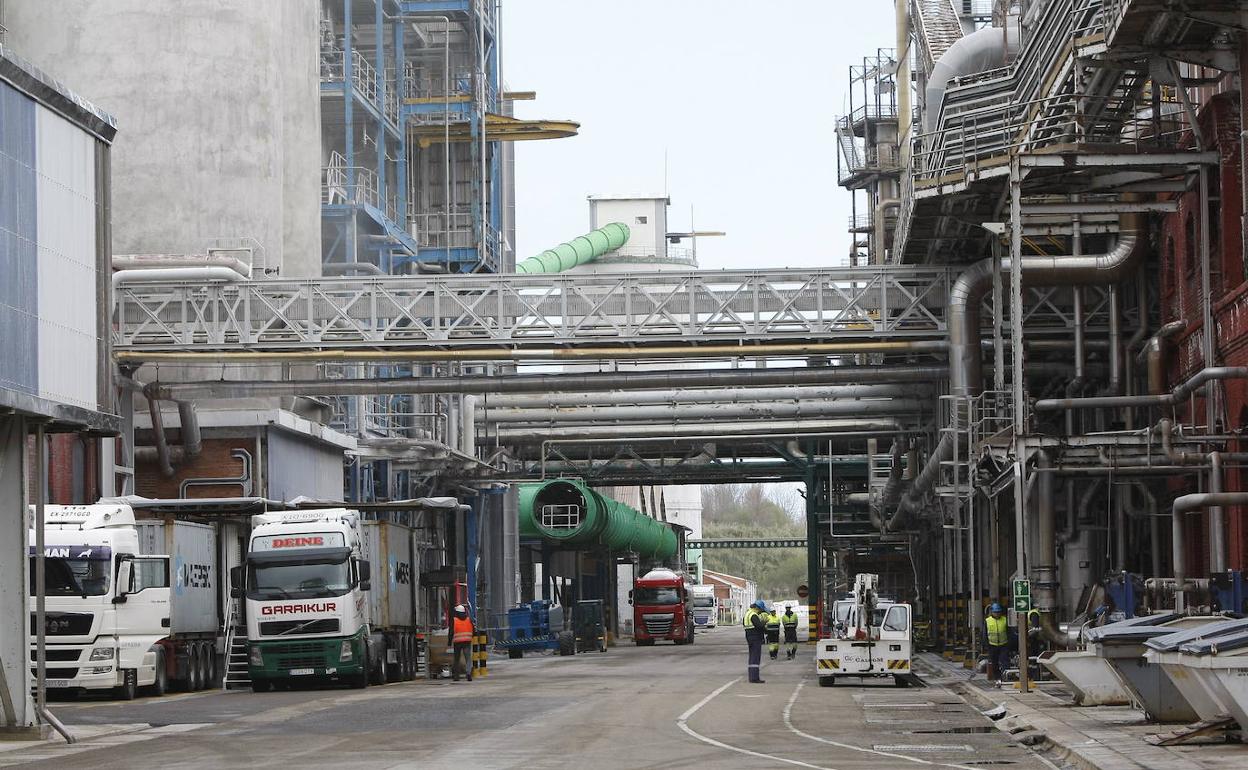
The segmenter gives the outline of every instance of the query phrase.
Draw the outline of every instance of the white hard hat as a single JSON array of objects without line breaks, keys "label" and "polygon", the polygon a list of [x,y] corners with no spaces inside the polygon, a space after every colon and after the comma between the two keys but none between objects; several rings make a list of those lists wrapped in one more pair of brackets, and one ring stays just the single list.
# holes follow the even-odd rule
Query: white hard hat
[{"label": "white hard hat", "polygon": [[465,606],[463,604],[459,604],[454,607],[454,611],[459,612],[465,612],[466,610]]}]

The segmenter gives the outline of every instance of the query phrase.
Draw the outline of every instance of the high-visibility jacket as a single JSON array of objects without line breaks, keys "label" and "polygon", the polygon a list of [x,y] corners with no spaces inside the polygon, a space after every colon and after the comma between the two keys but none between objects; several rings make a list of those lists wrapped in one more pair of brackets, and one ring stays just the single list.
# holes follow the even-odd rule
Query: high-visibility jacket
[{"label": "high-visibility jacket", "polygon": [[988,645],[995,647],[1006,646],[1008,643],[1008,625],[1007,620],[1004,616],[997,618],[990,615],[985,618]]},{"label": "high-visibility jacket", "polygon": [[756,638],[761,638],[764,630],[755,623],[760,620],[764,626],[766,622],[765,613],[760,612],[754,608],[748,608],[744,616],[743,623],[747,639]]},{"label": "high-visibility jacket", "polygon": [[452,617],[452,643],[469,643],[473,641],[473,624],[470,618],[466,618]]},{"label": "high-visibility jacket", "polygon": [[798,616],[790,610],[780,618],[782,624],[786,627],[796,627],[798,623]]},{"label": "high-visibility jacket", "polygon": [[774,631],[779,629],[780,625],[780,616],[774,613],[767,613],[766,626],[769,631]]}]

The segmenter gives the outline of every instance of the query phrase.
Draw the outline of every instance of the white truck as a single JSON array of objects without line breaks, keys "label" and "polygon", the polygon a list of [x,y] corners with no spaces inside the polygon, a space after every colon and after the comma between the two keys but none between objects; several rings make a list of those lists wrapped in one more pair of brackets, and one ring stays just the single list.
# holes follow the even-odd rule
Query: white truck
[{"label": "white truck", "polygon": [[[132,507],[121,502],[77,506],[46,506],[44,535],[45,593],[46,687],[71,691],[112,690],[116,698],[133,699],[140,686],[159,696],[174,682],[188,690],[203,689],[215,682],[221,623],[216,574],[217,534],[212,526],[172,520],[137,521]],[[29,531],[31,567],[31,634],[37,632],[34,602],[36,532]],[[31,662],[34,670],[35,643],[32,637]]]},{"label": "white truck", "polygon": [[358,512],[344,508],[256,514],[244,566],[231,571],[232,595],[245,598],[249,676],[253,691],[264,692],[276,686],[287,686],[295,679],[338,680],[359,688],[375,682],[413,680],[417,671],[416,595],[412,529],[387,522],[361,521]]},{"label": "white truck", "polygon": [[688,588],[692,601],[694,626],[705,628],[714,628],[717,624],[719,607],[717,598],[714,591],[714,586],[706,585],[692,585]]},{"label": "white truck", "polygon": [[892,678],[896,686],[907,686],[915,681],[911,666],[913,641],[912,636],[913,617],[910,605],[897,603],[877,597],[878,575],[860,574],[856,575],[852,598],[835,602],[833,632],[829,638],[820,638],[816,648],[816,671],[820,686],[833,686],[838,678]]}]

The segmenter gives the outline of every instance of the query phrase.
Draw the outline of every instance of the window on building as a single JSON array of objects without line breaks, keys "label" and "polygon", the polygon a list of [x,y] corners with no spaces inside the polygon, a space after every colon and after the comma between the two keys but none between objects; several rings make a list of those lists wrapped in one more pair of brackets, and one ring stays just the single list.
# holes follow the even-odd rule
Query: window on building
[{"label": "window on building", "polygon": [[641,225],[645,225],[648,221],[648,217],[644,216],[635,217],[635,224]]}]

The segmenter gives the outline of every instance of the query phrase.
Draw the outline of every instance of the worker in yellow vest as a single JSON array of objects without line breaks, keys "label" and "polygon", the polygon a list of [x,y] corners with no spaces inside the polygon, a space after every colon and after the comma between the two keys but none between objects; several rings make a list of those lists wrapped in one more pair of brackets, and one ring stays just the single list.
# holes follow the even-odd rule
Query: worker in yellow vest
[{"label": "worker in yellow vest", "polygon": [[766,619],[767,615],[764,602],[760,599],[749,606],[744,616],[743,622],[748,649],[747,675],[749,683],[764,683],[760,676],[761,658],[762,645],[765,637]]},{"label": "worker in yellow vest", "polygon": [[990,608],[990,614],[985,619],[985,635],[986,647],[988,654],[988,667],[987,674],[989,681],[999,682],[1003,673],[1008,666],[1009,658],[1009,636],[1008,623],[1001,604],[993,603]]}]

